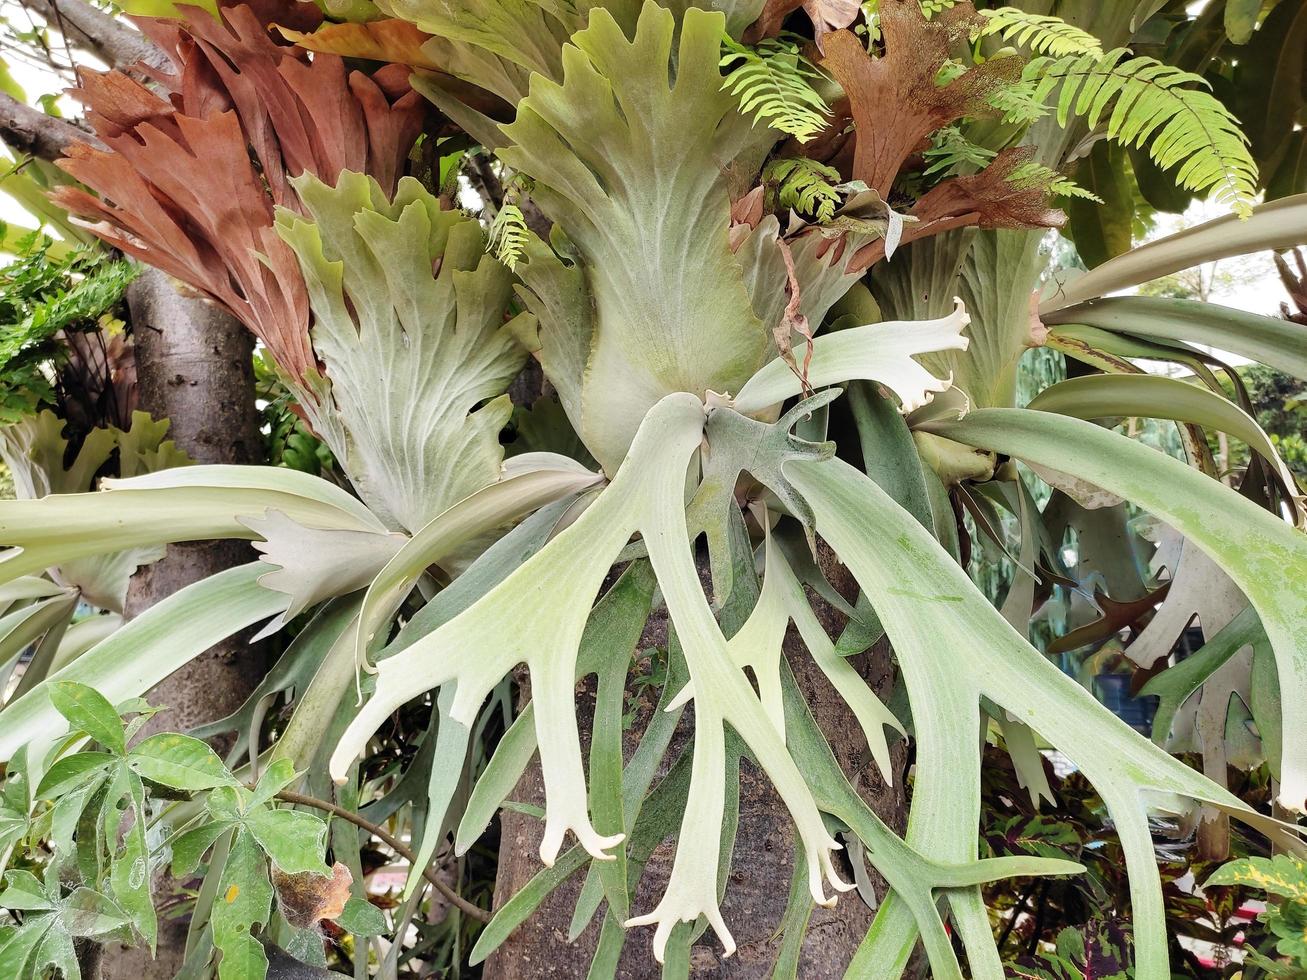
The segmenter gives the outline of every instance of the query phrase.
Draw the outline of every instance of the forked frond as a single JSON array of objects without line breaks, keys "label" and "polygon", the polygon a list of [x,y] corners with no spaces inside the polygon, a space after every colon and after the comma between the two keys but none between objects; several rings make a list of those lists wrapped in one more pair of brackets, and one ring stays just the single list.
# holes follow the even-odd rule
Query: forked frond
[{"label": "forked frond", "polygon": [[826,127],[829,111],[824,100],[810,82],[821,74],[800,52],[796,44],[782,39],[768,39],[751,48],[723,35],[723,46],[726,51],[720,62],[721,68],[732,66],[721,86],[737,98],[741,112],[803,142],[811,140]]}]

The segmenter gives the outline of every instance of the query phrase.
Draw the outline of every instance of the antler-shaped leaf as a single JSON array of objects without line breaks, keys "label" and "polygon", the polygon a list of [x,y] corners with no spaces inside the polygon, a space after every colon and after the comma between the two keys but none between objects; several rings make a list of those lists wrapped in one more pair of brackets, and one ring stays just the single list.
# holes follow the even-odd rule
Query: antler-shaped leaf
[{"label": "antler-shaped leaf", "polygon": [[[1177,808],[1179,795],[1210,802],[1290,843],[1294,836],[1261,816],[1115,719],[1084,690],[1040,655],[1005,621],[932,537],[868,478],[837,459],[821,463],[794,462],[785,471],[815,510],[819,529],[862,584],[895,645],[912,701],[919,764],[906,842],[917,851],[957,862],[974,856],[979,797],[979,755],[976,744],[981,696],[1001,705],[1068,755],[1099,789],[1120,832],[1130,871],[1140,975],[1166,975],[1166,940],[1160,889],[1145,814],[1147,804]],[[961,889],[947,893],[957,926],[967,948],[974,976],[1003,976],[978,890]],[[898,937],[872,928],[879,941],[897,942]],[[1067,452],[1083,453],[1083,445],[1067,441]]]},{"label": "antler-shaped leaf", "polygon": [[675,922],[703,914],[713,922],[728,949],[732,944],[717,907],[716,878],[720,860],[716,835],[703,829],[721,826],[724,803],[724,724],[729,723],[746,742],[793,815],[811,868],[810,886],[816,900],[827,901],[820,884],[822,875],[834,886],[844,888],[831,864],[830,851],[838,846],[828,835],[803,779],[741,671],[731,661],[726,642],[702,592],[689,547],[684,505],[685,470],[702,437],[705,410],[697,397],[680,392],[662,399],[640,428],[627,461],[598,500],[569,527],[467,611],[377,667],[377,692],[348,729],[331,760],[332,775],[339,779],[372,733],[396,706],[427,689],[449,683],[458,685],[450,716],[468,724],[485,696],[515,664],[526,662],[531,674],[536,725],[547,797],[546,827],[540,853],[546,864],[553,861],[568,830],[597,858],[623,837],[599,835],[589,823],[573,696],[577,649],[593,600],[610,566],[633,532],[640,531],[686,654],[696,703],[696,759],[682,841],[667,893],[655,911],[639,920],[659,923],[655,944],[659,952]]}]

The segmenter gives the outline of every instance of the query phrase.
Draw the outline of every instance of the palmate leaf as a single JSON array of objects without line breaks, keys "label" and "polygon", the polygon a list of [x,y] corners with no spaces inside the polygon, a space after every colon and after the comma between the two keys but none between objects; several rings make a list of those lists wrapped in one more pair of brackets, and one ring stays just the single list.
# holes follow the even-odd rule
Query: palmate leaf
[{"label": "palmate leaf", "polygon": [[512,410],[505,391],[526,357],[504,315],[512,294],[510,271],[485,252],[481,225],[456,211],[442,210],[437,199],[412,178],[401,179],[393,200],[387,200],[374,178],[345,171],[333,188],[307,175],[294,182],[309,218],[284,209],[277,216],[277,230],[299,258],[315,320],[311,338],[328,374],[320,387],[330,395],[330,409],[313,413],[315,425],[370,508],[395,528],[415,531],[452,504],[498,479],[503,452],[497,437]]}]

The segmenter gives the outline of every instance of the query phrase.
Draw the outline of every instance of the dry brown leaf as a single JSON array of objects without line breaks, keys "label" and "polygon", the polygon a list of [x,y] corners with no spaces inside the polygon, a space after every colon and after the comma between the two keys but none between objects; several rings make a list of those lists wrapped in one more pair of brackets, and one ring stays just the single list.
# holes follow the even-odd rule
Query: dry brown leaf
[{"label": "dry brown leaf", "polygon": [[411,67],[439,71],[443,67],[422,51],[423,46],[431,37],[407,20],[395,18],[361,23],[340,23],[326,24],[312,32],[303,32],[277,25],[277,30],[285,37],[305,50],[335,55],[407,65]]},{"label": "dry brown leaf", "polygon": [[927,21],[916,0],[883,0],[880,6],[880,24],[885,46],[884,56],[873,57],[851,31],[841,31],[825,36],[822,67],[831,73],[847,95],[855,129],[853,176],[886,197],[906,159],[923,149],[930,134],[961,117],[988,112],[987,98],[997,87],[1015,81],[1021,70],[1020,58],[997,58],[971,68],[944,86],[936,81],[955,44],[968,37],[980,20],[970,3],[960,3]]},{"label": "dry brown leaf", "polygon": [[819,49],[824,49],[823,36],[827,33],[849,27],[857,17],[861,5],[855,0],[768,0],[757,20],[745,31],[744,40],[748,43],[756,43],[761,39],[774,36],[780,32],[783,21],[792,12],[802,6],[813,25],[814,33]]},{"label": "dry brown leaf", "polygon": [[[341,58],[330,53],[313,56],[273,40],[263,18],[247,5],[224,7],[222,23],[202,14],[190,22],[142,18],[140,28],[170,56],[174,72],[146,71],[168,97],[164,99],[122,72],[84,73],[76,95],[87,107],[87,116],[108,150],[77,144],[59,165],[101,196],[96,197],[78,188],[61,188],[55,199],[72,213],[96,222],[90,229],[117,248],[180,279],[228,307],[265,344],[279,365],[295,380],[317,369],[308,338],[309,305],[296,258],[272,229],[274,205],[301,206],[288,178],[307,171],[332,184],[343,169],[370,172],[390,194],[421,130],[426,104],[407,84],[407,66],[388,66],[372,76],[346,70]],[[279,12],[299,27],[312,28],[317,22],[297,6]]]},{"label": "dry brown leaf", "polygon": [[344,864],[337,862],[332,867],[330,876],[308,872],[289,874],[273,868],[272,879],[277,895],[280,910],[292,926],[302,929],[313,928],[322,920],[334,920],[342,913],[350,895],[352,875]]}]

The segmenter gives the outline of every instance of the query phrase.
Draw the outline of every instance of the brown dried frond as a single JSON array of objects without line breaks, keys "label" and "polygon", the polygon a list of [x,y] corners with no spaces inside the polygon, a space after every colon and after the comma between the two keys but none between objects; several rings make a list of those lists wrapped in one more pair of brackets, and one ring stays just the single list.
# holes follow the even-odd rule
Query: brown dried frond
[{"label": "brown dried frond", "polygon": [[[108,150],[75,145],[60,165],[101,197],[71,187],[59,190],[55,199],[71,213],[96,221],[91,230],[111,244],[197,288],[230,309],[265,344],[282,368],[298,380],[317,367],[308,339],[309,307],[297,260],[272,229],[275,205],[300,208],[289,178],[308,171],[332,184],[343,169],[370,172],[389,194],[422,127],[426,103],[408,86],[406,66],[389,66],[373,75],[346,71],[341,57],[327,53],[313,56],[271,38],[266,19],[246,4],[222,9],[222,23],[201,12],[189,22],[142,19],[140,26],[170,57],[174,72],[146,72],[169,95],[165,99],[121,72],[84,73],[75,94],[87,107],[87,116]],[[318,22],[296,9],[278,13],[309,29]]]},{"label": "brown dried frond", "polygon": [[876,58],[851,31],[839,31],[824,39],[825,55],[820,65],[835,77],[848,97],[855,130],[854,176],[886,197],[907,158],[925,148],[929,135],[958,119],[991,111],[986,100],[998,87],[1017,81],[1021,71],[1021,59],[1014,57],[997,58],[970,68],[946,84],[938,84],[940,72],[957,43],[966,39],[981,20],[970,3],[960,3],[928,21],[916,0],[882,0],[879,17],[886,53]]}]

